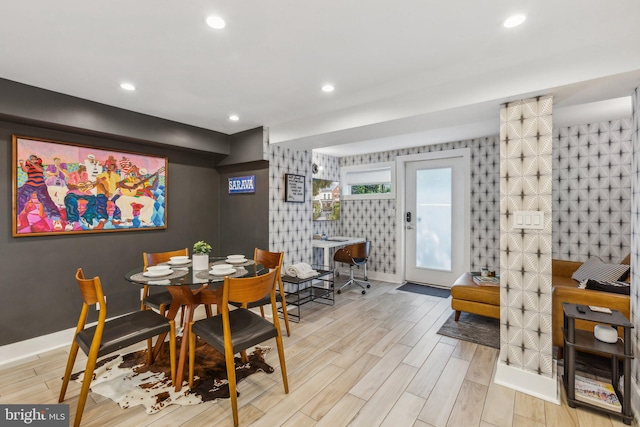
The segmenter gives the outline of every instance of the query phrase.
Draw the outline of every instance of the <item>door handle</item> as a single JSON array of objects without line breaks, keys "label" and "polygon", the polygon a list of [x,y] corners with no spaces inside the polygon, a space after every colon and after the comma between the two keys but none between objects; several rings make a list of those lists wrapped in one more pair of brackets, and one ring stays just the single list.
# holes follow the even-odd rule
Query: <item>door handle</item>
[{"label": "door handle", "polygon": [[414,229],[414,226],[410,224],[406,226],[407,231],[408,230],[410,230]]}]

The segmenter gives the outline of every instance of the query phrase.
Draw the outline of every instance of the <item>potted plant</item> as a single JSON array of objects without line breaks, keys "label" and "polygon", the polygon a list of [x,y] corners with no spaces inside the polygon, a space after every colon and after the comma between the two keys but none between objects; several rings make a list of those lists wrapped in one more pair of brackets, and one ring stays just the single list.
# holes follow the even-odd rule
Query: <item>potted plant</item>
[{"label": "potted plant", "polygon": [[194,244],[193,249],[193,270],[207,270],[209,266],[209,254],[213,248],[209,244],[203,241],[199,241]]}]

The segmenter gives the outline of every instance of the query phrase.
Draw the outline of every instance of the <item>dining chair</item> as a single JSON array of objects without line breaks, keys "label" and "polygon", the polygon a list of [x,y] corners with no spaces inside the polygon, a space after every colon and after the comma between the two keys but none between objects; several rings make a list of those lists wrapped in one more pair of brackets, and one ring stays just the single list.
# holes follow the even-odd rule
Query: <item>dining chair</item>
[{"label": "dining chair", "polygon": [[[370,241],[366,241],[364,242],[348,245],[335,251],[334,256],[334,262],[339,262],[349,264],[350,272],[349,280],[338,289],[336,293],[340,294],[343,288],[353,283],[361,287],[362,289],[362,294],[366,294],[365,285],[367,289],[371,286],[368,280],[366,272],[366,267],[370,252]],[[356,279],[354,277],[354,267],[364,266],[364,280]]]},{"label": "dining chair", "polygon": [[[151,293],[149,285],[144,285],[141,298],[141,310],[146,310],[148,307],[157,309],[160,313],[164,315],[172,301],[171,295],[167,290],[163,290]],[[143,262],[144,270],[146,271],[148,267],[156,265],[161,263],[170,261],[171,257],[176,256],[189,256],[188,248],[177,250],[165,252],[151,253],[143,252]]]},{"label": "dining chair", "polygon": [[[75,427],[79,427],[87,398],[97,359],[105,355],[145,340],[147,339],[148,363],[153,364],[152,337],[169,332],[170,339],[170,359],[172,382],[175,378],[175,352],[176,342],[174,321],[167,318],[151,310],[141,310],[107,321],[107,305],[99,277],[86,279],[82,269],[78,268],[75,276],[83,298],[83,304],[70,350],[59,398],[59,403],[63,402],[79,348],[87,355],[87,360],[74,423]],[[89,309],[99,303],[98,321],[96,325],[91,327],[85,327]]]},{"label": "dining chair", "polygon": [[[150,292],[150,285],[144,285],[141,300],[141,309],[154,308],[158,310],[161,314],[165,315],[172,301],[172,295],[166,290]],[[151,266],[170,261],[171,257],[178,256],[189,256],[188,248],[181,249],[167,252],[151,253],[143,252],[143,265],[145,270]],[[207,316],[211,316],[212,313],[210,304],[205,306]],[[184,306],[181,310],[181,314],[180,318],[184,320]]]},{"label": "dining chair", "polygon": [[[267,268],[272,269],[279,268],[281,272],[284,256],[284,252],[271,252],[257,248],[254,248],[254,260],[256,264],[260,264]],[[276,301],[281,305],[287,336],[291,336],[285,294],[281,276],[277,276]],[[262,299],[248,304],[248,309],[259,307],[262,317],[265,318],[264,306],[271,304],[269,296],[267,296]],[[237,303],[231,305],[240,306]]]},{"label": "dining chair", "polygon": [[[246,353],[247,349],[272,338],[276,339],[285,393],[289,392],[282,335],[280,329],[278,311],[276,300],[276,287],[277,279],[281,270],[277,267],[265,275],[243,278],[233,278],[225,277],[222,292],[221,304],[218,309],[218,315],[189,323],[189,386],[193,387],[194,366],[195,358],[196,335],[205,342],[225,356],[229,389],[233,415],[234,425],[238,427],[238,415],[236,385],[236,377],[234,355],[240,352],[243,363],[248,361]],[[249,303],[261,300],[268,295],[272,309],[273,324],[247,308]],[[229,306],[231,302],[240,303],[241,307],[230,310]]]}]

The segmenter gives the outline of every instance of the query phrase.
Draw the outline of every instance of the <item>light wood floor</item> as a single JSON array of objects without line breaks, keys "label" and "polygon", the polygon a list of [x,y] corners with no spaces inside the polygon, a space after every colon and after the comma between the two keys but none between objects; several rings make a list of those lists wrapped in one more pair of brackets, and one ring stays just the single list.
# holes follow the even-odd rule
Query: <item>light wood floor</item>
[{"label": "light wood floor", "polygon": [[[365,296],[354,289],[337,296],[335,306],[312,304],[303,307],[302,322],[292,324],[292,336],[284,338],[290,393],[284,394],[275,343],[266,360],[277,369],[273,374],[255,374],[239,384],[240,425],[303,427],[371,426],[416,427],[436,426],[527,427],[555,426],[604,427],[625,425],[619,420],[584,409],[552,404],[492,383],[498,352],[494,349],[437,335],[440,325],[451,315],[450,300],[396,291],[397,285],[373,281],[372,287]],[[183,407],[173,405],[154,415],[147,415],[140,406],[122,410],[117,404],[91,392],[83,415],[83,426],[233,426],[228,400]],[[24,403],[39,404],[56,403],[67,356],[66,348],[0,368],[0,403]],[[66,395],[72,418],[75,414],[79,385],[72,382]],[[82,369],[86,360],[78,358],[77,368]]]}]

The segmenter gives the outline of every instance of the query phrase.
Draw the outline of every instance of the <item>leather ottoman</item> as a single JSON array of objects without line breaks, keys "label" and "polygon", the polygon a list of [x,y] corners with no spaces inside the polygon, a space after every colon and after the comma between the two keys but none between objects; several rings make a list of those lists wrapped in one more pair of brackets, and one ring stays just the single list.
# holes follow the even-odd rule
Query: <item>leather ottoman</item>
[{"label": "leather ottoman", "polygon": [[500,319],[500,285],[484,285],[480,286],[475,283],[471,274],[465,273],[456,280],[451,289],[452,300],[451,305],[452,309],[455,310],[455,320],[458,321],[462,311],[493,318]]}]

